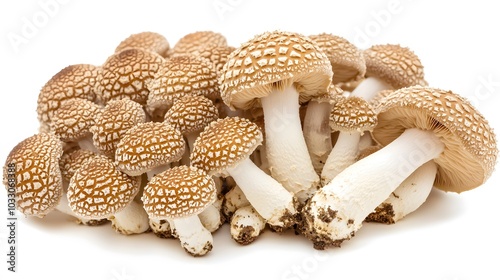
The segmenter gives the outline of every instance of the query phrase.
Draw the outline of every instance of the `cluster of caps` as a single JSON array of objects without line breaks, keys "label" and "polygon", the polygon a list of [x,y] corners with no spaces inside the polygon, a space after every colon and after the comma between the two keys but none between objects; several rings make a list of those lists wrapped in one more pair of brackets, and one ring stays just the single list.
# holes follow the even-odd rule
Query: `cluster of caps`
[{"label": "cluster of caps", "polygon": [[291,32],[277,31],[260,34],[236,48],[227,45],[226,37],[218,33],[206,31],[187,34],[171,48],[164,36],[151,32],[133,34],[120,43],[113,54],[100,66],[81,64],[68,66],[52,77],[40,90],[37,111],[41,130],[14,147],[5,161],[4,183],[7,187],[7,168],[15,165],[17,209],[25,215],[42,217],[55,210],[74,216],[83,225],[100,225],[110,221],[113,228],[121,234],[137,234],[151,231],[161,237],[179,239],[182,247],[193,256],[204,255],[213,249],[212,233],[228,221],[234,241],[246,245],[254,241],[266,227],[276,232],[294,230],[309,239],[317,249],[340,245],[344,240],[351,239],[364,222],[394,223],[419,207],[426,199],[433,187],[446,191],[461,192],[480,186],[491,176],[497,156],[495,135],[485,119],[466,99],[452,92],[428,86],[420,60],[410,49],[396,45],[376,45],[362,51],[343,38],[329,34],[306,36]]}]

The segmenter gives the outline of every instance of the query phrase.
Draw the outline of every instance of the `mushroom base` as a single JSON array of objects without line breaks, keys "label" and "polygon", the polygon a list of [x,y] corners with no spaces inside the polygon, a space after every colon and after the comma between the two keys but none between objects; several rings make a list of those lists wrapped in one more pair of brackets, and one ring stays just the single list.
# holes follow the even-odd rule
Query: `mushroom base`
[{"label": "mushroom base", "polygon": [[230,225],[231,238],[241,245],[247,245],[251,243],[261,234],[264,229],[266,224],[264,219],[257,213],[253,207],[249,205],[238,209],[234,214],[231,220]]},{"label": "mushroom base", "polygon": [[112,223],[112,227],[118,232],[125,235],[136,234],[144,233],[149,230],[149,222],[147,214],[141,205],[133,201],[129,205],[122,210],[116,213],[108,218]]}]

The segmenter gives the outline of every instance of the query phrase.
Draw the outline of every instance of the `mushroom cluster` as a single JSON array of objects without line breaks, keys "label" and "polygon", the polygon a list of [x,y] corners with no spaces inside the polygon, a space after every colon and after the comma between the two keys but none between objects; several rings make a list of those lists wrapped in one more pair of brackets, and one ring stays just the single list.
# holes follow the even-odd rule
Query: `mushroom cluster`
[{"label": "mushroom cluster", "polygon": [[40,130],[13,148],[5,161],[3,182],[7,186],[7,169],[15,164],[17,209],[26,216],[43,217],[55,210],[72,216],[81,224],[91,226],[110,224],[118,233],[126,235],[152,232],[159,237],[178,239],[183,249],[193,256],[203,256],[213,249],[213,234],[227,221],[233,240],[242,245],[250,244],[267,228],[277,233],[292,230],[310,240],[316,250],[338,245],[353,237],[365,222],[394,223],[421,207],[433,187],[449,192],[459,193],[481,186],[492,175],[498,152],[494,132],[484,117],[463,97],[451,91],[432,87],[427,84],[420,59],[408,48],[393,44],[375,45],[362,51],[342,37],[326,33],[307,36],[293,32],[277,31],[262,33],[236,47],[229,46],[223,34],[210,31],[199,31],[184,36],[172,47],[163,35],[151,32],[133,34],[119,43],[114,52],[100,65],[79,64],[67,66],[49,80],[40,90],[37,107]]}]

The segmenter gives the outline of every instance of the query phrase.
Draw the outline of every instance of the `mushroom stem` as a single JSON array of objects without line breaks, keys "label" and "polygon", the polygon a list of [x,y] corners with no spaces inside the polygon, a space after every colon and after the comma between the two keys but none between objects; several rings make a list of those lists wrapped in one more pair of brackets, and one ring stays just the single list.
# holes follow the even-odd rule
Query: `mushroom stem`
[{"label": "mushroom stem", "polygon": [[308,103],[303,124],[303,134],[313,166],[317,174],[321,174],[324,165],[329,154],[332,149],[331,133],[331,129],[329,125],[329,118],[331,109],[331,105],[327,102],[320,102],[312,100]]},{"label": "mushroom stem", "polygon": [[112,223],[112,227],[118,232],[126,235],[144,233],[149,229],[149,222],[148,215],[140,204],[132,200],[129,205],[120,211],[108,218]]},{"label": "mushroom stem", "polygon": [[295,220],[294,216],[296,212],[294,205],[293,195],[288,191],[277,181],[259,168],[248,158],[241,161],[237,166],[227,169],[227,172],[231,175],[243,192],[250,203],[256,210],[269,224],[278,228],[287,228],[295,224]]},{"label": "mushroom stem", "polygon": [[361,151],[369,147],[373,146],[373,141],[372,137],[370,133],[365,133],[360,137],[358,147],[358,151]]},{"label": "mushroom stem", "polygon": [[157,236],[161,238],[174,238],[171,225],[170,226],[170,221],[169,221],[165,219],[158,219],[150,218],[149,221],[149,225],[153,233]]},{"label": "mushroom stem", "polygon": [[249,205],[250,203],[242,191],[238,186],[235,186],[225,194],[224,199],[223,209],[223,213],[226,217],[229,220],[235,212],[238,209],[245,206]]},{"label": "mushroom stem", "polygon": [[380,79],[373,77],[368,77],[365,79],[352,91],[351,96],[355,96],[360,97],[368,101],[372,100],[377,94],[379,92],[383,90],[393,89],[393,87]]},{"label": "mushroom stem", "polygon": [[264,229],[266,224],[264,219],[260,216],[252,206],[248,205],[241,208],[237,209],[232,218],[230,224],[230,231],[232,239],[238,243],[242,245],[247,245],[253,242],[261,233]]},{"label": "mushroom stem", "polygon": [[173,219],[173,223],[175,230],[183,248],[190,254],[194,256],[201,256],[207,253],[212,250],[213,244],[213,238],[211,232],[204,228],[197,215],[180,218]]},{"label": "mushroom stem", "polygon": [[93,142],[92,134],[89,135],[78,140],[78,144],[81,149],[90,151],[96,154],[101,154],[101,153],[96,147]]},{"label": "mushroom stem", "polygon": [[365,220],[368,222],[377,222],[389,224],[392,224],[403,218],[420,207],[425,202],[431,191],[435,180],[437,170],[437,166],[434,161],[431,160],[418,168],[408,177],[401,183],[397,189],[392,192],[390,196],[371,213]]},{"label": "mushroom stem", "polygon": [[346,132],[340,132],[337,140],[335,145],[329,154],[321,173],[321,181],[323,186],[327,184],[336,176],[346,168],[354,163],[358,154],[358,146],[360,138],[360,134],[357,132],[348,133]]},{"label": "mushroom stem", "polygon": [[202,224],[207,230],[211,232],[215,232],[222,225],[223,219],[221,219],[221,213],[220,211],[214,204],[210,205],[198,215],[199,218]]},{"label": "mushroom stem", "polygon": [[148,180],[148,181],[152,179],[155,175],[165,171],[169,169],[170,168],[170,164],[163,164],[165,165],[160,165],[151,169],[150,170],[146,172]]},{"label": "mushroom stem", "polygon": [[200,132],[201,131],[194,131],[196,132],[185,133],[184,136],[186,138],[186,142],[188,149],[184,152],[189,154],[192,150],[194,146],[194,143],[197,137],[199,136]]},{"label": "mushroom stem", "polygon": [[278,181],[288,190],[294,194],[314,188],[315,190],[319,185],[319,177],[316,173],[312,164],[302,132],[299,110],[299,95],[294,86],[290,86],[281,91],[274,89],[268,96],[261,98],[261,101],[264,113],[267,156],[269,162],[272,175]]},{"label": "mushroom stem", "polygon": [[340,246],[341,242],[352,237],[361,226],[364,219],[381,203],[412,173],[419,167],[428,161],[438,157],[444,149],[444,145],[433,132],[413,128],[407,130],[387,146],[348,167],[314,195],[305,207],[303,213],[303,229],[306,236],[313,241],[316,248],[321,249],[328,245]]}]

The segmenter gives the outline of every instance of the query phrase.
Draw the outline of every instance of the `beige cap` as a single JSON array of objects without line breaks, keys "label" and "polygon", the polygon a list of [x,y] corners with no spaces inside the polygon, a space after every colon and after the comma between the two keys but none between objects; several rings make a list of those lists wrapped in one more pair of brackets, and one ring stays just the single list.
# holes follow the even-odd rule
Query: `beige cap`
[{"label": "beige cap", "polygon": [[189,95],[180,99],[169,109],[165,115],[164,122],[171,124],[175,128],[179,130],[183,134],[202,130],[207,125],[218,118],[218,111],[212,101],[203,96],[189,96]]},{"label": "beige cap", "polygon": [[55,134],[60,137],[61,141],[68,142],[78,141],[78,140],[91,135],[90,128],[94,125],[95,119],[99,114],[101,108],[96,104],[88,100],[82,99],[72,99],[65,102],[61,106],[57,111],[55,111],[50,124],[50,130]]},{"label": "beige cap", "polygon": [[365,131],[371,131],[377,125],[377,116],[370,104],[362,98],[353,96],[349,97],[338,97],[335,104],[333,106],[330,115],[330,126],[332,130],[346,132],[357,132],[362,133]]},{"label": "beige cap", "polygon": [[201,49],[208,45],[227,46],[227,41],[225,37],[221,34],[216,32],[210,31],[199,31],[190,33],[182,37],[175,45],[172,50],[172,56],[183,55],[191,55],[198,56]]},{"label": "beige cap", "polygon": [[134,48],[145,49],[145,50],[157,53],[162,57],[166,57],[170,48],[169,42],[167,40],[164,36],[158,33],[152,32],[142,32],[138,33],[132,34],[125,39],[116,47],[115,52],[119,52],[125,49]]},{"label": "beige cap", "polygon": [[90,159],[94,158],[97,154],[91,151],[82,149],[78,149],[64,152],[59,162],[59,165],[63,179],[69,182],[71,178],[74,174],[84,163]]},{"label": "beige cap", "polygon": [[378,115],[378,124],[372,134],[375,140],[384,146],[395,140],[406,128],[418,128],[424,130],[431,130],[438,136],[445,146],[444,150],[440,156],[433,161],[439,166],[434,186],[446,191],[459,192],[466,191],[479,186],[487,180],[493,171],[498,152],[494,133],[487,121],[466,99],[450,91],[426,87],[416,86],[398,90],[381,101],[380,113]]},{"label": "beige cap", "polygon": [[296,33],[277,31],[264,33],[243,44],[231,54],[223,69],[219,80],[221,91],[221,96],[226,104],[231,108],[248,109],[260,102],[259,98],[266,96],[274,89],[281,90],[293,85],[300,94],[300,102],[306,102],[312,97],[327,90],[333,75],[330,62],[327,57],[321,50],[318,45],[309,38]]},{"label": "beige cap", "polygon": [[220,73],[224,65],[227,61],[229,56],[236,48],[229,46],[221,46],[213,44],[209,44],[211,45],[206,45],[199,48],[198,53],[197,51],[199,57],[207,59],[211,62],[218,75]]}]

